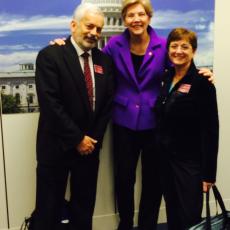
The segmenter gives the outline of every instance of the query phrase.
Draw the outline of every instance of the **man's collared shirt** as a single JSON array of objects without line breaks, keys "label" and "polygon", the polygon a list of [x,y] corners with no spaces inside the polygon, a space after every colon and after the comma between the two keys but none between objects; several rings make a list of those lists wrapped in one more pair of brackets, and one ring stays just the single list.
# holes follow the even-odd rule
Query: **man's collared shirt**
[{"label": "man's collared shirt", "polygon": [[[95,78],[93,68],[92,51],[93,50],[90,50],[86,52],[89,54],[89,63],[90,71],[92,79],[93,87],[93,110],[95,110],[95,99],[96,101],[95,94],[96,96],[95,92],[96,88],[95,90]],[[71,42],[74,47],[75,48],[78,55],[79,61],[83,72],[84,74],[84,59],[81,55],[84,53],[85,53],[74,40],[72,36],[71,37]]]}]

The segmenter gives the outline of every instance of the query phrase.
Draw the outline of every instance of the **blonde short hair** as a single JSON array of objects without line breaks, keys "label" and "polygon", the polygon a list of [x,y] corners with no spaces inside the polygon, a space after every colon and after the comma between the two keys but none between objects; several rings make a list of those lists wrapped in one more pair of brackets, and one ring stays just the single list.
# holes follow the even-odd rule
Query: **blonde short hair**
[{"label": "blonde short hair", "polygon": [[153,8],[150,0],[122,0],[122,12],[121,10],[122,18],[124,19],[126,15],[127,9],[130,6],[136,4],[141,4],[144,8],[146,12],[147,15],[151,18],[153,15]]}]

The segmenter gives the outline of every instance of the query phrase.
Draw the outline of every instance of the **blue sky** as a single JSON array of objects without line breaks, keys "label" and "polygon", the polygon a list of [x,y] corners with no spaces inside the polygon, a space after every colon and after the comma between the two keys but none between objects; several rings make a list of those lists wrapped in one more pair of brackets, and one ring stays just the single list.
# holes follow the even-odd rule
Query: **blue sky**
[{"label": "blue sky", "polygon": [[[22,0],[18,1],[12,0],[1,0],[1,7],[0,12],[7,12],[11,14],[19,14],[30,15],[41,14],[48,15],[46,14],[61,15],[65,15],[71,13],[76,4],[80,3],[80,0],[38,0],[40,1],[32,0]],[[157,0],[152,0],[153,7],[157,10],[164,9],[178,10],[179,9],[183,11],[188,11],[200,9],[207,10],[213,10],[214,6],[214,0]]]},{"label": "blue sky", "polygon": [[[69,23],[71,19],[72,12],[75,7],[80,1],[78,0],[21,0],[17,1],[13,0],[1,0],[0,13],[0,71],[17,70],[19,63],[30,62],[34,62],[38,51],[44,46],[47,45],[49,40],[61,36],[66,36],[69,32]],[[199,39],[199,47],[196,60],[198,65],[212,65],[213,51],[214,0],[152,0],[154,11],[154,16],[151,23],[160,35],[166,36],[172,28],[180,26],[186,27],[196,31]]]}]

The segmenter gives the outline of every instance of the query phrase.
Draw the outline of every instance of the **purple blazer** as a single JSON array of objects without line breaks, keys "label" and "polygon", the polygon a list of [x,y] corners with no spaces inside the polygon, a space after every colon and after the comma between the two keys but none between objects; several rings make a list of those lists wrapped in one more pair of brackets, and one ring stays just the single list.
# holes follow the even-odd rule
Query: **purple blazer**
[{"label": "purple blazer", "polygon": [[[161,81],[161,77],[166,67],[168,61],[167,57],[166,40],[157,36],[154,30],[149,25],[148,32],[150,36],[150,42],[137,76],[136,76],[131,56],[129,42],[129,32],[127,29],[120,35],[113,36],[103,50],[107,54],[112,57],[114,64],[115,92],[112,118],[114,123],[128,128],[134,130],[143,130],[155,128],[155,115],[153,109],[159,92]],[[138,82],[138,78],[142,78],[142,80]]]}]

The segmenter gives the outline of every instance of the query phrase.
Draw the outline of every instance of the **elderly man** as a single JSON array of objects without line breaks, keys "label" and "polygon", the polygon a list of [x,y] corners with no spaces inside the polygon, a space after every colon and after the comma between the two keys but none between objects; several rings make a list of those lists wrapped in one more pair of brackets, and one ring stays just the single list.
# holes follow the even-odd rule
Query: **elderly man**
[{"label": "elderly man", "polygon": [[104,23],[104,18],[103,14],[99,8],[92,4],[81,4],[76,9],[70,25],[71,31],[71,36],[67,39],[65,47],[56,45],[47,47],[40,51],[37,58],[36,67],[36,83],[38,96],[40,107],[40,114],[37,137],[37,179],[36,206],[33,223],[33,229],[38,230],[55,230],[59,228],[62,207],[65,194],[68,175],[70,172],[70,190],[71,194],[70,201],[70,229],[75,230],[92,230],[92,219],[95,203],[97,179],[99,159],[99,151],[102,144],[103,137],[110,115],[113,89],[112,80],[112,62],[108,57],[95,47],[100,36]]}]

